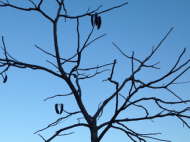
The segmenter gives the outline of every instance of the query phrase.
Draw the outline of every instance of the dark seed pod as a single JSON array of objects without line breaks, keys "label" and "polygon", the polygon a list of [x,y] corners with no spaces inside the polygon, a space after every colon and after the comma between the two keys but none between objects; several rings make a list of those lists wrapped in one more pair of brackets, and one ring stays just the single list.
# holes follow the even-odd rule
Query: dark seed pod
[{"label": "dark seed pod", "polygon": [[3,83],[6,83],[7,79],[7,75],[5,75],[5,77],[3,81]]},{"label": "dark seed pod", "polygon": [[102,17],[98,16],[98,24],[97,28],[99,29],[101,26],[101,18]]},{"label": "dark seed pod", "polygon": [[61,104],[63,103],[59,104],[61,109],[60,110],[60,114],[62,114],[63,110],[63,104]]},{"label": "dark seed pod", "polygon": [[95,18],[99,16],[98,15],[96,11],[95,14]]},{"label": "dark seed pod", "polygon": [[91,23],[93,27],[94,23],[94,18],[93,20],[94,16],[92,14],[91,16]]},{"label": "dark seed pod", "polygon": [[98,18],[98,14],[96,12],[94,18],[95,16],[95,23],[97,27],[99,20]]},{"label": "dark seed pod", "polygon": [[95,22],[96,26],[98,26],[99,20],[98,16],[95,16]]},{"label": "dark seed pod", "polygon": [[59,104],[55,104],[55,109],[57,114],[59,114],[58,105]]}]

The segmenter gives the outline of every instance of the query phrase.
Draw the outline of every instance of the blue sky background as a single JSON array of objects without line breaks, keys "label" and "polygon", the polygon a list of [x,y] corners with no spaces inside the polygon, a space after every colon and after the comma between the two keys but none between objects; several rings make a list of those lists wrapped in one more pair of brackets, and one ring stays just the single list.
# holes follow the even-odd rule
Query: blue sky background
[{"label": "blue sky background", "polygon": [[[113,42],[126,54],[131,56],[133,50],[135,57],[141,60],[145,59],[151,52],[153,44],[155,48],[171,28],[175,27],[148,63],[151,64],[162,62],[156,66],[161,68],[160,70],[150,69],[142,69],[135,77],[145,82],[158,78],[167,73],[173,66],[185,47],[187,48],[186,52],[180,62],[181,64],[190,58],[190,1],[186,0],[158,0],[160,1],[140,0],[102,0],[81,0],[65,0],[65,4],[67,11],[70,16],[80,15],[86,13],[88,9],[95,10],[98,6],[103,5],[98,12],[129,1],[129,4],[117,9],[102,14],[102,25],[99,31],[95,29],[90,41],[99,36],[106,33],[107,35],[87,47],[83,53],[81,68],[84,67],[93,67],[113,62],[115,58],[117,61],[113,79],[121,83],[127,77],[131,74],[131,61],[123,56],[114,46]],[[46,72],[38,70],[11,68],[7,71],[8,79],[6,84],[1,83],[0,88],[0,142],[10,142],[14,141],[21,142],[41,142],[43,141],[35,132],[46,127],[51,123],[66,114],[60,116],[55,113],[54,106],[55,103],[63,103],[66,111],[79,111],[73,96],[65,97],[58,97],[45,101],[46,98],[59,94],[67,94],[71,91],[64,81]],[[4,36],[6,47],[11,56],[22,62],[44,66],[55,71],[57,70],[50,64],[46,60],[56,63],[55,59],[39,50],[33,45],[36,45],[49,52],[54,53],[52,27],[52,23],[45,18],[39,13],[34,11],[30,12],[22,11],[7,7],[0,7],[0,36]],[[128,127],[140,133],[162,132],[162,134],[155,137],[170,140],[173,142],[188,142],[190,131],[180,120],[175,117],[169,117],[161,119],[154,119],[154,123],[151,121],[144,121],[125,123]],[[101,82],[110,76],[110,72],[108,71],[91,79],[80,81],[82,90],[82,98],[89,114],[93,115],[97,109],[100,102],[104,100],[112,94],[115,90],[115,86],[107,81]],[[58,30],[60,55],[64,58],[68,58],[76,52],[77,44],[76,19],[67,19],[67,23],[63,18],[59,20]],[[86,128],[77,128],[64,133],[75,132],[74,134],[62,137],[57,137],[51,142],[69,141],[90,142],[90,131]],[[131,99],[134,100],[143,97],[148,97],[152,96],[160,98],[166,101],[178,101],[177,98],[166,90],[157,90],[145,89],[140,91]],[[82,117],[81,115],[76,115],[56,126],[39,133],[47,140],[59,129],[72,124],[78,123],[77,118]],[[124,133],[111,128],[103,138],[102,142],[108,141],[113,142],[118,141],[125,142],[130,140]],[[81,46],[82,46],[92,28],[90,21],[90,16],[80,18],[80,28]],[[175,84],[169,87],[169,88],[183,99],[190,99],[190,84]],[[53,0],[44,0],[42,7],[43,11],[53,18],[59,5]],[[117,117],[135,117],[144,116],[144,111],[136,107],[132,107]],[[98,125],[108,120],[113,115],[114,109],[114,100],[104,110],[103,115],[98,122]],[[27,0],[9,0],[10,3],[22,7],[32,7],[33,5]],[[159,110],[152,101],[140,103],[149,109],[150,114],[155,114]],[[188,71],[175,82],[190,81],[190,71]],[[179,74],[184,68],[164,81],[160,84],[166,83]],[[127,95],[130,83],[120,92],[125,96]],[[169,105],[169,109],[175,109],[179,110],[186,106],[179,106]],[[66,65],[64,70],[69,71],[71,65]],[[4,58],[3,49],[0,52],[0,58]],[[147,139],[147,141],[156,142],[155,140]],[[135,61],[135,69],[139,64]],[[33,0],[37,4],[39,0]],[[0,46],[4,46],[1,41]],[[124,100],[120,99],[121,104]],[[190,120],[186,121],[190,124]],[[82,119],[81,122],[86,122]],[[111,69],[111,66],[107,68]]]}]

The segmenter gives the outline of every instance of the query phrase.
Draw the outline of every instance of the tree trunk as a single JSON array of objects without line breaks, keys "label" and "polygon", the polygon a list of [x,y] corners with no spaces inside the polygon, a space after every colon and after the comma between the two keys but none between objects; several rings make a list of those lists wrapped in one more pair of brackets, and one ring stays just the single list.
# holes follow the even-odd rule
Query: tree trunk
[{"label": "tree trunk", "polygon": [[97,119],[93,120],[91,126],[90,125],[91,129],[90,127],[91,135],[91,142],[98,142],[98,132],[96,124],[96,120]]}]

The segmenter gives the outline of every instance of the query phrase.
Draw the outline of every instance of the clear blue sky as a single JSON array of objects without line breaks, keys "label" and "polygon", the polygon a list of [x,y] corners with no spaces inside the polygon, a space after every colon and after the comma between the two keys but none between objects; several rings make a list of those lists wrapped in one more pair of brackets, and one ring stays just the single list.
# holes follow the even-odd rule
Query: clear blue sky
[{"label": "clear blue sky", "polygon": [[[190,58],[190,1],[186,0],[161,0],[157,1],[145,0],[128,0],[129,4],[101,15],[102,19],[102,25],[100,30],[95,30],[90,40],[106,33],[107,35],[92,44],[84,51],[81,67],[90,67],[110,63],[117,58],[116,71],[115,69],[114,79],[121,83],[127,77],[131,74],[131,61],[123,56],[114,46],[113,42],[126,54],[131,56],[133,50],[136,58],[142,60],[151,53],[153,44],[156,47],[169,30],[174,27],[171,33],[148,63],[153,64],[157,62],[162,62],[156,66],[161,68],[160,70],[150,69],[144,69],[135,77],[147,82],[162,76],[172,68],[185,47],[187,48],[186,52],[180,62],[181,64]],[[63,103],[67,111],[79,111],[73,96],[65,97],[59,97],[45,101],[46,98],[54,95],[70,93],[70,90],[64,81],[50,74],[40,70],[22,69],[12,67],[7,71],[8,79],[6,84],[0,83],[0,142],[44,142],[35,132],[46,127],[64,114],[60,116],[55,113],[54,106],[55,103]],[[57,70],[45,60],[48,60],[56,64],[56,60],[50,56],[45,54],[34,46],[34,44],[49,52],[54,53],[52,27],[52,23],[45,18],[38,12],[28,12],[6,7],[0,7],[0,36],[4,36],[5,43],[9,54],[19,61],[44,66],[55,71]],[[140,133],[162,132],[162,135],[158,135],[157,138],[167,139],[173,142],[190,142],[189,135],[190,131],[180,120],[175,117],[168,117],[161,119],[155,119],[154,122],[150,121],[145,121],[125,123],[132,129]],[[105,72],[96,77],[81,82],[84,104],[91,115],[97,110],[98,104],[112,94],[115,90],[115,86],[107,82],[101,82],[109,77],[110,72]],[[67,23],[63,17],[59,22],[58,32],[60,49],[60,53],[62,57],[67,58],[73,55],[76,51],[77,44],[76,19],[67,19]],[[80,15],[86,13],[89,7],[93,10],[102,5],[98,12],[126,2],[125,0],[84,0],[80,1],[74,0],[65,0],[65,4],[67,11],[70,16]],[[67,141],[90,142],[90,131],[86,128],[78,128],[64,132],[66,133],[75,132],[74,134],[62,137],[55,138],[53,142]],[[165,90],[153,90],[145,89],[137,93],[134,99],[153,96],[169,101],[178,101],[178,99],[170,93]],[[39,133],[47,139],[53,135],[59,129],[72,124],[78,123],[77,119],[82,115],[77,115],[56,126]],[[122,132],[110,129],[101,142],[113,142],[118,141],[123,142],[130,141],[126,135]],[[79,19],[80,24],[81,44],[82,45],[90,32],[92,27],[90,21],[90,16]],[[190,99],[190,84],[171,85],[170,89],[183,99]],[[53,18],[58,6],[54,0],[44,0],[44,4],[42,8],[47,14]],[[104,109],[103,115],[100,119],[99,124],[109,120],[113,113],[114,107],[113,108],[114,101]],[[137,117],[145,114],[142,110],[134,107],[123,113],[118,117]],[[22,7],[32,7],[32,3],[27,0],[9,0],[10,3]],[[151,102],[145,102],[144,105],[147,106],[152,114],[159,109]],[[188,71],[175,82],[190,81],[190,71]],[[178,72],[171,77],[161,83],[166,83],[181,72]],[[183,107],[173,105],[168,107],[179,110]],[[121,93],[125,96],[128,91],[128,86],[127,86]],[[4,58],[3,49],[0,52],[0,58]],[[147,139],[147,141],[156,142],[155,140]],[[70,66],[65,66],[67,72]],[[33,0],[37,4],[39,0]],[[135,62],[135,68],[139,64]],[[0,46],[4,46],[1,41]],[[190,120],[186,121],[190,124]]]}]

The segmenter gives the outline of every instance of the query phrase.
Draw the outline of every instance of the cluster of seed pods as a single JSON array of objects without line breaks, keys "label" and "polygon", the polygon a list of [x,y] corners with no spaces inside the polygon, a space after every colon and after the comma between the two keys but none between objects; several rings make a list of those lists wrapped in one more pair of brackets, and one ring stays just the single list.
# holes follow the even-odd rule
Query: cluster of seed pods
[{"label": "cluster of seed pods", "polygon": [[[55,104],[55,109],[57,114],[61,114],[63,111],[63,104],[62,103],[60,104]],[[58,109],[58,107],[59,107],[59,108]]]},{"label": "cluster of seed pods", "polygon": [[96,25],[98,29],[101,27],[101,17],[97,15],[99,14],[95,13],[94,15],[91,15],[91,23],[93,27],[95,23],[95,25]]}]

